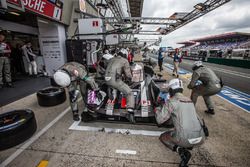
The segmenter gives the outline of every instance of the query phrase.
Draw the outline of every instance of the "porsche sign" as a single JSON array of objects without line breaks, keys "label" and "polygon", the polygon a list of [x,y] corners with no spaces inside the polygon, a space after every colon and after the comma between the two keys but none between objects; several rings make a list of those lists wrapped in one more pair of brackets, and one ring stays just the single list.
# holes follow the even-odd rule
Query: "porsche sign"
[{"label": "porsche sign", "polygon": [[15,6],[20,7],[23,5],[25,9],[38,14],[41,15],[54,19],[59,20],[61,20],[62,10],[62,9],[58,7],[54,4],[50,2],[47,0],[7,0],[8,3]]}]

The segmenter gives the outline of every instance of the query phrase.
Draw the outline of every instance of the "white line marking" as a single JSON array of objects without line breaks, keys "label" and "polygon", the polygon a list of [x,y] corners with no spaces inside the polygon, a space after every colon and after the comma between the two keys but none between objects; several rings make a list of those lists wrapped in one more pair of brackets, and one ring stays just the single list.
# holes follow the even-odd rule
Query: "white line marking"
[{"label": "white line marking", "polygon": [[136,135],[153,136],[159,136],[165,131],[154,131],[142,130],[126,129],[119,129],[111,128],[99,127],[83,126],[79,126],[80,121],[76,121],[78,122],[74,122],[69,128],[70,130],[87,131],[101,132],[112,133],[118,133],[125,134]]},{"label": "white line marking", "polygon": [[136,155],[137,152],[133,150],[121,150],[117,149],[116,152],[118,154],[127,154]]},{"label": "white line marking", "polygon": [[81,120],[81,117],[79,121],[74,121],[74,123],[68,128],[71,130],[72,130],[76,129],[79,124],[80,124]]},{"label": "white line marking", "polygon": [[[245,76],[249,74],[245,73],[244,73],[236,71],[229,70],[216,67],[209,65],[205,65],[208,67],[216,71],[225,73],[233,75],[238,76],[245,78],[250,78],[250,76]],[[183,63],[185,64],[192,65],[192,63],[184,62]]]},{"label": "white line marking", "polygon": [[27,140],[25,144],[24,144],[15,152],[4,161],[0,164],[0,167],[4,167],[8,165],[10,163],[26,149],[33,143],[50,128],[58,121],[69,111],[70,111],[70,107],[67,108],[52,121],[46,126],[36,134],[28,140]]},{"label": "white line marking", "polygon": [[227,71],[222,69],[211,67],[209,67],[216,71],[225,73],[237,76],[250,79],[250,77],[246,76],[245,76],[242,74],[235,73],[234,71]]}]

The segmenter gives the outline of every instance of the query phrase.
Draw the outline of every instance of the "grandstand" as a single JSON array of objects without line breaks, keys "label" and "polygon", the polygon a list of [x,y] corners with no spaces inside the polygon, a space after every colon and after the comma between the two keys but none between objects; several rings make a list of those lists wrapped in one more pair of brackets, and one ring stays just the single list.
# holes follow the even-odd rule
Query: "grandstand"
[{"label": "grandstand", "polygon": [[244,51],[245,51],[249,52],[250,46],[250,33],[234,32],[230,32],[232,33],[228,33],[211,36],[195,39],[190,40],[190,41],[181,42],[177,43],[185,45],[181,47],[182,50],[184,54],[184,56],[188,56],[195,57],[200,56],[201,51],[202,53],[203,58],[205,56],[204,52],[206,52],[213,53],[208,56],[209,57],[227,57],[230,53],[230,57],[233,52],[237,50],[237,51],[241,50],[242,54],[238,55],[238,57],[243,57],[245,56],[243,52]]}]

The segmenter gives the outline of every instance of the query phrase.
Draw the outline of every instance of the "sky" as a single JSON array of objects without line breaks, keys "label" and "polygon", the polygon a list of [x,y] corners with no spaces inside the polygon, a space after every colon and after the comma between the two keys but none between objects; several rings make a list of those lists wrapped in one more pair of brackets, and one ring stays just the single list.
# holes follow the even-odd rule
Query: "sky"
[{"label": "sky", "polygon": [[[230,32],[246,32],[250,33],[250,0],[233,0],[229,2],[205,15],[182,27],[167,35],[163,36],[162,42],[160,46],[168,46],[177,47],[182,46],[175,43],[185,41],[207,36]],[[142,17],[167,17],[171,16],[174,12],[191,12],[194,8],[193,6],[198,3],[205,2],[205,0],[144,0],[144,4],[142,13]],[[143,30],[156,30],[158,26],[143,26]],[[138,36],[139,39],[151,38],[157,38],[157,36],[143,36]]]}]

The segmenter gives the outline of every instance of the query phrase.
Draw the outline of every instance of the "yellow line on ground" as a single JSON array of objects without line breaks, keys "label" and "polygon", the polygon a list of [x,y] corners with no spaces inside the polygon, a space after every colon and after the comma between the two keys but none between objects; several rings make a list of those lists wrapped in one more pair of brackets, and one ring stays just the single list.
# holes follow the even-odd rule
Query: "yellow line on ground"
[{"label": "yellow line on ground", "polygon": [[37,167],[47,167],[48,163],[48,161],[46,160],[42,160]]}]

